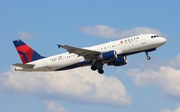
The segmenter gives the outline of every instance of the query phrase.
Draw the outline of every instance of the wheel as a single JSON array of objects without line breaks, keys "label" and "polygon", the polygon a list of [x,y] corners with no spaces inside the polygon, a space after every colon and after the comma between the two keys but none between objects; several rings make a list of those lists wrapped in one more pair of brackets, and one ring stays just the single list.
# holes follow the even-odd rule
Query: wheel
[{"label": "wheel", "polygon": [[101,69],[99,70],[98,71],[99,74],[103,74],[104,72],[105,71]]},{"label": "wheel", "polygon": [[91,70],[95,71],[97,69],[96,66],[92,65],[91,68]]},{"label": "wheel", "polygon": [[147,60],[150,60],[152,58],[149,56],[147,56]]},{"label": "wheel", "polygon": [[149,53],[145,51],[145,53],[147,57],[146,56],[147,60],[149,60],[152,58],[147,54]]}]

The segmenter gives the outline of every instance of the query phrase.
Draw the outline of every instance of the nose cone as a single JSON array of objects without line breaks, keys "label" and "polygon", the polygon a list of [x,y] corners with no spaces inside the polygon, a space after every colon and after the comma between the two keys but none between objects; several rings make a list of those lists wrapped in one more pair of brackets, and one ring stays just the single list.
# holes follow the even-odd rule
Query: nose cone
[{"label": "nose cone", "polygon": [[163,45],[164,44],[166,43],[166,39],[162,37],[159,42]]}]

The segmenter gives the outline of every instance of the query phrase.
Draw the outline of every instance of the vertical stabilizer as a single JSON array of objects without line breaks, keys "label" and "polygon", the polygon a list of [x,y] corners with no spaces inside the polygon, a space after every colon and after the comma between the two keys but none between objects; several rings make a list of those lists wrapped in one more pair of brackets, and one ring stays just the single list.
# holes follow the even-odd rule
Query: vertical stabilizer
[{"label": "vertical stabilizer", "polygon": [[17,40],[13,41],[13,42],[20,57],[23,63],[24,64],[37,60],[44,58],[43,56],[42,56],[34,50],[29,46],[19,39],[20,40]]}]

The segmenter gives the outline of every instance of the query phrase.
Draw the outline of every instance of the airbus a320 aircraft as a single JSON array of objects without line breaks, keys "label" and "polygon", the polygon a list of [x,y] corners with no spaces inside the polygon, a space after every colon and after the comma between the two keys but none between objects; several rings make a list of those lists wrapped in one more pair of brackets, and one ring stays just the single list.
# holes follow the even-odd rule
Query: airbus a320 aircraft
[{"label": "airbus a320 aircraft", "polygon": [[59,48],[63,48],[67,50],[68,52],[48,57],[45,57],[41,55],[34,50],[22,41],[21,40],[17,40],[13,41],[13,42],[20,57],[23,63],[16,63],[12,65],[16,66],[15,70],[18,71],[39,71],[43,72],[50,71],[57,71],[66,70],[78,67],[87,66],[91,66],[91,70],[95,71],[96,69],[100,74],[104,74],[103,65],[106,64],[109,66],[122,66],[127,64],[127,56],[130,55],[142,52],[145,52],[146,55],[148,60],[150,60],[150,55],[149,57],[148,52],[155,51],[156,49],[157,48],[166,43],[166,39],[155,34],[142,34],[140,35],[134,36],[102,44],[94,46],[89,47],[79,48],[67,45],[61,45],[57,44]]}]

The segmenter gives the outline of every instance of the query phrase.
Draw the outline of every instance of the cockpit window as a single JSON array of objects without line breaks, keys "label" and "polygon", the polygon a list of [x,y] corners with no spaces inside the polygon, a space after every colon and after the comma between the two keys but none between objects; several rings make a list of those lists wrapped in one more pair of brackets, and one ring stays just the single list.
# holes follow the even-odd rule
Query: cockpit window
[{"label": "cockpit window", "polygon": [[151,38],[155,38],[160,36],[157,35],[153,35],[155,36],[151,36]]}]

